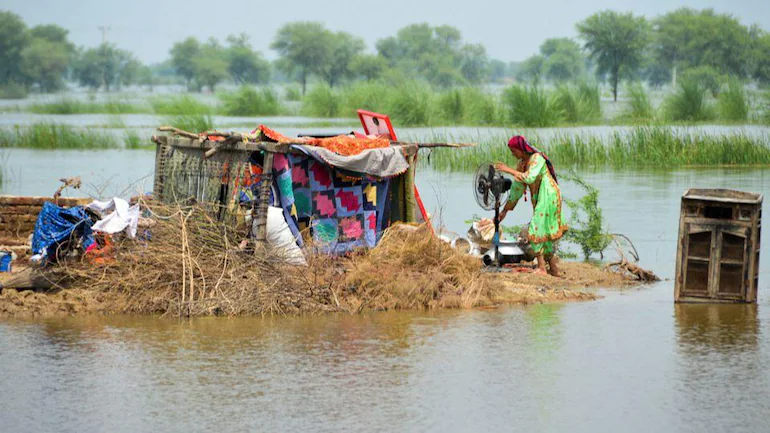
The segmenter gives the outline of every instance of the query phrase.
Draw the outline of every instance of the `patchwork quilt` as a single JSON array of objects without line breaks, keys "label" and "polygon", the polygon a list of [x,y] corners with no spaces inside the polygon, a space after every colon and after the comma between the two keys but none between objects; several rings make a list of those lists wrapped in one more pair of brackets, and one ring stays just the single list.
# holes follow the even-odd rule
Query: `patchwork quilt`
[{"label": "patchwork quilt", "polygon": [[274,177],[279,197],[287,222],[301,246],[302,241],[299,235],[298,222],[309,221],[313,240],[316,246],[323,251],[335,254],[343,254],[359,247],[374,247],[387,222],[383,212],[386,207],[389,184],[389,180],[377,180],[362,178],[350,178],[334,170],[327,165],[306,155],[292,155],[276,154],[274,161]]}]

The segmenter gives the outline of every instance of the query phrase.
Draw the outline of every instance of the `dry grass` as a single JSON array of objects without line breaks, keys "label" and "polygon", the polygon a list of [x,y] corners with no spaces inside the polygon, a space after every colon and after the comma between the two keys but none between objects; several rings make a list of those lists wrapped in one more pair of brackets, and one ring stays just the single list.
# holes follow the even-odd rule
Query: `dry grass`
[{"label": "dry grass", "polygon": [[447,308],[483,306],[495,303],[501,284],[492,279],[483,278],[479,261],[459,254],[421,228],[391,228],[386,232],[377,248],[345,258],[334,258],[307,250],[308,268],[285,265],[282,258],[266,249],[246,252],[236,248],[245,235],[233,228],[234,224],[216,222],[203,207],[173,208],[155,204],[149,206],[157,216],[149,240],[124,240],[116,244],[116,260],[97,266],[85,260],[71,260],[52,267],[47,276],[60,287],[121,295],[109,311],[124,313],[157,313],[184,316],[221,315],[311,314],[336,311],[354,313],[366,310]]}]

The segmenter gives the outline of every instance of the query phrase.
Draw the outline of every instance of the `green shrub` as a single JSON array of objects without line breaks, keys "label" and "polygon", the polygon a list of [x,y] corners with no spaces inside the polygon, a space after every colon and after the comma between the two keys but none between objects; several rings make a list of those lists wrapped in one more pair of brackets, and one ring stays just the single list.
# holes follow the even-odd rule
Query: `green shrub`
[{"label": "green shrub", "polygon": [[318,84],[311,89],[305,96],[302,103],[302,114],[313,117],[331,118],[340,116],[341,110],[341,96],[326,84]]},{"label": "green shrub", "polygon": [[389,92],[392,88],[381,82],[356,82],[343,88],[341,92],[342,102],[341,112],[343,116],[348,117],[355,116],[358,109],[380,112],[386,111],[389,96]]},{"label": "green shrub", "polygon": [[507,112],[507,119],[511,124],[523,126],[540,127],[546,127],[555,125],[563,120],[564,115],[555,100],[541,88],[536,86],[527,86],[513,85],[505,90],[503,94],[503,103]]},{"label": "green shrub", "polygon": [[601,118],[600,94],[598,86],[585,83],[581,83],[575,86],[562,85],[556,88],[555,102],[559,109],[563,114],[566,121],[572,123],[593,123],[598,122]]},{"label": "green shrub", "polygon": [[194,97],[189,95],[184,95],[180,96],[155,97],[149,101],[154,113],[160,115],[180,116],[203,115],[210,115],[214,112],[213,108],[198,100]]},{"label": "green shrub", "polygon": [[127,149],[146,149],[156,147],[148,140],[142,139],[138,132],[133,130],[129,130],[124,133],[124,147]]},{"label": "green shrub", "polygon": [[112,135],[76,128],[66,125],[42,122],[26,126],[16,126],[10,130],[4,129],[0,131],[0,148],[24,148],[47,149],[104,149],[120,147]]},{"label": "green shrub", "polygon": [[646,91],[640,83],[634,83],[629,87],[628,92],[629,101],[625,116],[633,120],[652,120],[654,117],[654,109]]},{"label": "green shrub", "polygon": [[722,85],[726,81],[726,77],[710,66],[701,66],[689,69],[684,71],[681,77],[682,81],[693,81],[699,83],[703,88],[711,93],[714,98],[718,97],[722,89]]},{"label": "green shrub", "polygon": [[717,102],[717,106],[719,113],[721,119],[727,121],[746,121],[748,117],[750,106],[743,84],[738,79],[731,79],[725,89],[719,96]]},{"label": "green shrub", "polygon": [[222,114],[230,116],[273,116],[281,114],[283,111],[276,94],[272,89],[268,88],[257,90],[249,86],[245,86],[240,88],[237,92],[221,94],[219,97],[221,101],[221,109]]},{"label": "green shrub", "polygon": [[391,90],[388,100],[386,113],[390,115],[391,119],[396,123],[405,126],[420,126],[431,125],[438,117],[435,109],[434,94],[428,85],[415,82],[406,83]]},{"label": "green shrub", "polygon": [[713,109],[706,100],[706,89],[700,82],[693,79],[683,79],[681,79],[675,92],[668,96],[665,102],[665,109],[667,118],[676,121],[704,121],[713,119],[715,116]]},{"label": "green shrub", "polygon": [[23,85],[11,82],[4,85],[0,87],[0,99],[23,99],[27,97],[27,88]]},{"label": "green shrub", "polygon": [[438,108],[442,118],[451,123],[457,124],[462,123],[465,118],[465,113],[466,109],[464,105],[464,98],[459,89],[451,89],[441,93],[438,97]]},{"label": "green shrub", "polygon": [[610,244],[612,237],[604,227],[602,211],[598,204],[599,191],[574,174],[563,178],[575,183],[585,191],[585,195],[577,200],[566,199],[565,202],[570,210],[570,228],[565,235],[566,240],[579,246],[586,260],[593,254],[599,254],[603,256],[603,252]]},{"label": "green shrub", "polygon": [[73,115],[71,114],[128,114],[144,112],[147,111],[139,106],[123,101],[112,99],[102,103],[87,101],[82,101],[70,98],[62,98],[56,101],[31,104],[26,107],[26,110],[33,113],[42,114]]},{"label": "green shrub", "polygon": [[462,89],[462,96],[464,101],[465,109],[464,124],[469,125],[494,125],[502,123],[500,117],[500,112],[498,100],[494,95],[474,87],[467,87]]},{"label": "green shrub", "polygon": [[176,128],[189,132],[195,133],[199,133],[212,130],[214,129],[212,116],[205,114],[193,114],[191,115],[183,115],[169,116],[165,118],[165,123]]},{"label": "green shrub", "polygon": [[289,85],[285,90],[285,101],[302,101],[302,96],[300,87],[295,85]]}]

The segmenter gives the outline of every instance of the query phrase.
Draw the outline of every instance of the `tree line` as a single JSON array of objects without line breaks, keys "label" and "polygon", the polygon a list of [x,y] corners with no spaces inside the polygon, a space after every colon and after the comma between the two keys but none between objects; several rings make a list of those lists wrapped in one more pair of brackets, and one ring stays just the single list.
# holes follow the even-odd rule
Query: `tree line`
[{"label": "tree line", "polygon": [[251,46],[248,35],[230,35],[222,42],[214,38],[203,41],[190,37],[173,44],[167,61],[151,66],[144,65],[131,53],[107,42],[93,48],[76,47],[68,38],[68,31],[54,24],[28,27],[18,15],[0,10],[0,89],[34,90],[52,92],[62,89],[68,79],[91,89],[111,90],[132,84],[151,85],[170,80],[182,80],[191,91],[213,90],[222,82],[241,84],[265,84],[273,80],[298,82],[304,94],[309,80],[320,80],[333,87],[345,82],[382,79],[393,82],[417,78],[442,88],[515,79],[537,83],[543,81],[559,82],[593,78],[609,83],[616,98],[618,85],[622,80],[648,81],[652,86],[675,82],[680,75],[695,75],[703,82],[719,82],[724,75],[770,85],[770,34],[757,26],[745,26],[730,14],[719,14],[710,9],[699,10],[682,8],[654,18],[608,10],[596,13],[577,24],[578,39],[554,38],[542,42],[538,53],[519,63],[490,58],[482,44],[465,43],[459,30],[451,26],[432,26],[426,23],[409,25],[375,43],[375,53],[368,53],[362,38],[343,31],[334,31],[317,22],[292,22],[280,27],[269,46],[278,54],[278,60],[270,62]]}]

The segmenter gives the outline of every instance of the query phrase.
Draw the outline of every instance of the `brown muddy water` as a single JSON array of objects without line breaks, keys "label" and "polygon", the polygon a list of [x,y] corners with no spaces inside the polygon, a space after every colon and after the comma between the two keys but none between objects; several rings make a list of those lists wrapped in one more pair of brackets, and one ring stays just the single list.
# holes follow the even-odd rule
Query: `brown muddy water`
[{"label": "brown muddy water", "polygon": [[[143,431],[503,431],[731,431],[767,431],[770,418],[770,252],[763,248],[758,306],[674,305],[672,281],[620,292],[603,292],[605,299],[585,303],[504,308],[480,311],[411,312],[293,318],[207,318],[188,321],[150,317],[83,317],[37,320],[0,320],[0,431],[126,432]],[[759,192],[770,192],[770,169],[706,169],[669,172],[611,171],[580,173],[600,190],[600,201],[610,230],[628,235],[640,250],[641,264],[665,278],[673,278],[680,195],[687,187],[727,187]],[[149,190],[152,172],[153,152],[141,151],[61,152],[12,149],[2,154],[10,173],[0,193],[50,195],[60,177],[82,174],[87,194],[103,195]],[[473,214],[484,215],[471,198],[470,175],[440,173],[419,169],[417,183],[428,208],[450,230],[463,234]],[[529,219],[528,203],[510,214],[506,222],[520,224]],[[564,196],[577,199],[581,191],[565,182]]]}]

